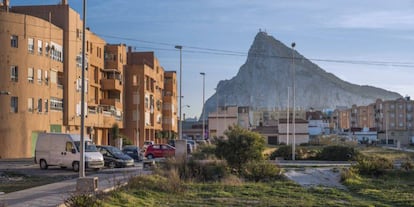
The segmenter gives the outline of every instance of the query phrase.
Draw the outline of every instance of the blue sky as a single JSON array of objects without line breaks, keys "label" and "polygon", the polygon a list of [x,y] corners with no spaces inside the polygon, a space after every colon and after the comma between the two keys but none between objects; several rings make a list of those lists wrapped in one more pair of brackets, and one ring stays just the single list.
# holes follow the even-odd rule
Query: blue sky
[{"label": "blue sky", "polygon": [[[307,58],[333,60],[372,61],[380,61],[388,63],[380,66],[323,62],[314,62],[325,70],[348,82],[363,85],[371,85],[414,97],[414,0],[398,0],[394,1],[382,0],[297,0],[293,1],[265,0],[107,0],[87,0],[87,25],[94,32],[101,36],[109,43],[125,43],[133,47],[138,51],[154,51],[165,70],[179,70],[179,52],[174,49],[174,45],[183,45],[183,105],[191,105],[182,109],[187,117],[199,116],[202,108],[202,77],[199,72],[206,72],[206,99],[214,94],[214,90],[219,80],[230,79],[236,75],[240,67],[246,61],[246,56],[215,54],[220,50],[235,51],[246,54],[260,28],[287,45],[296,41],[296,50]],[[11,0],[11,5],[58,4],[60,0]],[[82,8],[82,0],[69,0],[69,5],[81,14]],[[405,67],[397,67],[395,63],[407,63]],[[199,51],[196,47],[204,49]]]}]

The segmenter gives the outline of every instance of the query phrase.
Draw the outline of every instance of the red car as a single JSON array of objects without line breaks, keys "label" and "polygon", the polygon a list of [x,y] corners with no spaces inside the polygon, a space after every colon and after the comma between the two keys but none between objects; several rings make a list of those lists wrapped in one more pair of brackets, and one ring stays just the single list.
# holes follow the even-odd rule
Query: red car
[{"label": "red car", "polygon": [[156,144],[148,146],[145,152],[144,156],[148,159],[158,158],[163,157],[171,157],[175,155],[175,149],[173,146],[166,144]]}]

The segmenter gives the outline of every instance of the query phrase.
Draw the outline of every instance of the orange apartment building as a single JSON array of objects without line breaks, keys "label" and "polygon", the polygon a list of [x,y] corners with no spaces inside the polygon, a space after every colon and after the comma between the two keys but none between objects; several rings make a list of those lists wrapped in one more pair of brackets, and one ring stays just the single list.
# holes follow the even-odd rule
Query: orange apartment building
[{"label": "orange apartment building", "polygon": [[[0,158],[10,158],[33,157],[38,132],[55,132],[80,133],[81,72],[82,30],[82,21],[79,14],[69,7],[65,0],[58,5],[9,7],[9,0],[4,0],[0,15],[0,41],[3,46],[0,52],[0,91],[8,91],[11,95],[0,95],[0,120],[4,121],[0,128]],[[98,144],[112,144],[110,130],[115,123],[121,128],[123,127],[123,91],[122,82],[123,66],[126,62],[126,50],[125,45],[106,45],[105,41],[90,31],[86,31],[87,49],[86,47],[87,57],[85,76],[85,128],[85,133]],[[119,58],[105,60],[105,50]]]},{"label": "orange apartment building", "polygon": [[175,71],[165,71],[164,78],[164,83],[163,106],[163,111],[162,109],[163,119],[162,123],[163,127],[163,138],[173,139],[177,137],[178,128],[177,111],[178,104],[177,103],[177,75]]},{"label": "orange apartment building", "polygon": [[143,146],[144,141],[150,140],[159,143],[166,143],[168,138],[173,138],[177,131],[177,116],[176,111],[177,107],[176,92],[176,76],[175,72],[166,72],[159,62],[153,52],[134,52],[129,46],[127,54],[127,64],[125,70],[125,103],[124,108],[125,112],[124,129],[120,132],[128,137],[136,145]]}]

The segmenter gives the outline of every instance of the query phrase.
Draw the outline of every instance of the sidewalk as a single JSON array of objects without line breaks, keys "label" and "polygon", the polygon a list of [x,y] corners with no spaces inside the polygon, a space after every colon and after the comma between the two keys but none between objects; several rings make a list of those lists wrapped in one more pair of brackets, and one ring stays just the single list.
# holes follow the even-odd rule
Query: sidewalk
[{"label": "sidewalk", "polygon": [[[76,192],[76,188],[77,178],[76,179],[68,180],[56,183],[46,185],[6,194],[0,195],[0,207],[50,207],[63,206],[64,200],[68,198]],[[145,171],[141,169],[137,170],[138,169],[132,170],[124,169],[126,170],[121,172],[117,171],[111,171],[93,175],[90,177],[98,177],[98,191],[104,192],[109,191],[120,185],[127,183],[128,179],[134,176],[151,173],[149,171]]]}]

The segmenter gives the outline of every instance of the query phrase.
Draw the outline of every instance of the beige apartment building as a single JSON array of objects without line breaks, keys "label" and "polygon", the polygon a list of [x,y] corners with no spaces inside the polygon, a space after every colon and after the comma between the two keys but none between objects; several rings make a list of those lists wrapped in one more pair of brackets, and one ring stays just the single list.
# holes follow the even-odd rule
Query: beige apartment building
[{"label": "beige apartment building", "polygon": [[401,98],[394,100],[388,100],[384,101],[378,98],[375,103],[370,104],[367,106],[359,106],[353,105],[352,108],[348,109],[335,110],[333,114],[333,121],[336,122],[340,129],[362,128],[375,128],[378,132],[378,139],[384,142],[384,140],[392,140],[388,143],[395,143],[399,140],[399,143],[404,145],[409,144],[410,140],[414,135],[413,121],[414,113],[414,102],[409,97]]},{"label": "beige apartment building", "polygon": [[230,126],[239,124],[238,119],[238,108],[240,107],[234,106],[224,106],[222,107],[218,107],[218,110],[214,112],[209,113],[208,118],[209,136],[212,137],[223,138],[225,137],[224,133],[228,128]]},{"label": "beige apartment building", "polygon": [[[82,63],[81,59],[82,43],[82,21],[79,14],[69,7],[65,0],[57,5],[33,6],[21,6],[9,8],[8,1],[4,0],[0,15],[0,43],[5,46],[0,51],[0,91],[6,91],[11,95],[0,95],[0,115],[0,119],[4,121],[0,128],[0,158],[12,158],[33,157],[38,132],[55,132],[80,133],[81,109]],[[87,51],[85,78],[85,134],[98,144],[112,144],[110,130],[115,123],[121,128],[123,127],[123,89],[122,82],[123,66],[126,62],[126,49],[124,45],[107,45],[104,40],[90,31],[86,31],[86,53]],[[105,50],[118,58],[105,60]]]},{"label": "beige apartment building", "polygon": [[30,157],[33,155],[37,133],[45,131],[53,131],[62,126],[63,122],[63,73],[64,69],[63,56],[63,30],[47,21],[31,16],[9,12],[2,10],[0,14],[0,42],[2,46],[0,53],[0,90],[11,94],[9,95],[4,94],[0,95],[0,119],[2,123],[0,126],[0,158],[7,158]]},{"label": "beige apartment building", "polygon": [[279,131],[278,140],[278,144],[284,143],[285,144],[291,145],[293,144],[298,145],[304,143],[308,143],[309,141],[309,128],[308,121],[301,119],[295,119],[295,124],[293,124],[293,119],[290,118],[288,123],[287,119],[281,119],[280,118],[278,127]]},{"label": "beige apartment building", "polygon": [[125,70],[125,117],[124,128],[121,132],[132,140],[135,145],[143,146],[144,141],[154,141],[157,143],[166,143],[168,138],[172,138],[177,131],[177,116],[176,111],[177,107],[176,100],[176,76],[175,72],[166,72],[159,62],[153,52],[134,52],[129,46],[127,54],[127,64]]}]

